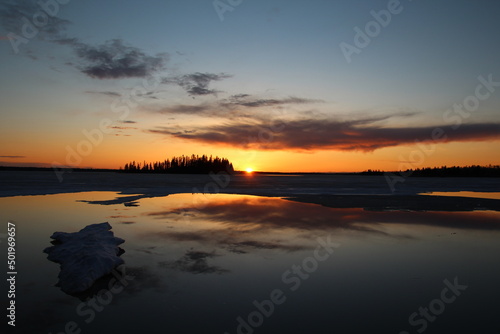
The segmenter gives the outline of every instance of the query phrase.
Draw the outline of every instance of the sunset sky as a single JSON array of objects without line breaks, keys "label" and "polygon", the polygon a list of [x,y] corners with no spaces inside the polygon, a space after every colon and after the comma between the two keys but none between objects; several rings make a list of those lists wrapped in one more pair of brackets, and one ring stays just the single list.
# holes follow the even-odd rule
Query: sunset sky
[{"label": "sunset sky", "polygon": [[339,172],[372,169],[392,170],[443,165],[500,164],[500,41],[500,4],[496,1],[437,0],[341,0],[337,1],[243,0],[118,0],[99,1],[58,0],[26,1],[0,0],[0,57],[2,72],[0,79],[0,165],[31,166],[67,165],[76,167],[117,168],[132,160],[154,161],[181,155],[204,154],[228,158],[239,169],[290,172]]}]

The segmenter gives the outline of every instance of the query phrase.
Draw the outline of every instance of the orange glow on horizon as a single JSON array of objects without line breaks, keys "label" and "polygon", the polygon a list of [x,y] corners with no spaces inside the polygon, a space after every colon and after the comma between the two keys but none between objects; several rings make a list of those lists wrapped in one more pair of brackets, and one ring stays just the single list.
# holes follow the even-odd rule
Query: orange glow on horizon
[{"label": "orange glow on horizon", "polygon": [[[393,171],[410,168],[477,165],[500,165],[500,158],[497,153],[500,148],[500,141],[439,143],[432,151],[424,149],[429,146],[404,145],[379,149],[372,152],[328,150],[293,151],[285,150],[245,150],[214,145],[201,145],[175,139],[168,142],[140,135],[125,137],[108,136],[101,144],[92,146],[90,154],[77,154],[82,142],[81,134],[77,133],[61,142],[51,136],[35,138],[41,146],[33,146],[30,140],[12,141],[13,133],[1,133],[0,141],[11,144],[0,160],[0,165],[13,166],[41,165],[49,167],[55,162],[61,165],[79,168],[104,168],[117,169],[134,160],[152,162],[183,155],[201,155],[205,154],[227,158],[233,165],[235,169],[250,175],[256,171],[271,172],[360,172],[370,169],[374,170]],[[72,154],[67,150],[70,146]]]}]

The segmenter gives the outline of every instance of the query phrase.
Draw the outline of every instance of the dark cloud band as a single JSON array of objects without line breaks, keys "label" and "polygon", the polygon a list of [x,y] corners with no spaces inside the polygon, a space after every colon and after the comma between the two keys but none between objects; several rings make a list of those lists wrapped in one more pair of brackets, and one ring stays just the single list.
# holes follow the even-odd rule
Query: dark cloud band
[{"label": "dark cloud band", "polygon": [[212,144],[266,150],[304,150],[329,149],[347,151],[361,151],[368,152],[387,147],[412,144],[416,142],[454,142],[500,140],[500,124],[491,123],[469,124],[464,124],[457,128],[451,125],[419,127],[382,127],[372,124],[385,118],[376,118],[353,121],[341,121],[322,119],[315,119],[280,121],[280,127],[271,127],[264,122],[237,122],[209,127],[191,128],[181,131],[177,128],[158,128],[150,130],[151,133],[164,134],[184,139]]},{"label": "dark cloud band", "polygon": [[93,46],[82,42],[74,38],[68,39],[59,39],[54,42],[72,47],[78,57],[80,62],[75,65],[81,72],[93,78],[102,79],[141,78],[145,78],[152,75],[156,72],[165,68],[165,65],[168,60],[168,54],[163,53],[152,56],[147,54],[138,48],[131,46],[125,45],[123,41],[119,39],[110,40],[100,45]]},{"label": "dark cloud band", "polygon": [[163,78],[162,83],[167,84],[175,84],[183,88],[189,95],[193,96],[214,95],[220,91],[213,89],[208,88],[212,81],[220,81],[231,77],[233,76],[223,73],[216,74],[212,73],[204,73],[196,72],[196,73],[173,77],[169,77]]}]

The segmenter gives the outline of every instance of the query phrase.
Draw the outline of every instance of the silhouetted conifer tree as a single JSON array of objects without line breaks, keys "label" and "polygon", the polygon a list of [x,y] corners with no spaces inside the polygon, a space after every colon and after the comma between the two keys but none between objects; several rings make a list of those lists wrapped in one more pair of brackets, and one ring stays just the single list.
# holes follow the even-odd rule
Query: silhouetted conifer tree
[{"label": "silhouetted conifer tree", "polygon": [[216,173],[223,171],[230,173],[234,172],[233,166],[228,159],[210,156],[209,158],[205,155],[200,156],[192,154],[194,155],[188,156],[172,157],[171,160],[167,159],[163,161],[149,162],[144,161],[142,165],[134,161],[124,164],[123,171],[131,173],[137,172],[150,173],[174,173],[197,174],[206,174],[212,172]]}]

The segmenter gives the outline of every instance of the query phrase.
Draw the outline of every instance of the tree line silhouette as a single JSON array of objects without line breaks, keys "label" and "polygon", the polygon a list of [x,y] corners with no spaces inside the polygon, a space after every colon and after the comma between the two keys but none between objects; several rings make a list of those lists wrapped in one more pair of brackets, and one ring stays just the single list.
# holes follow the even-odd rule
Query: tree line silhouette
[{"label": "tree line silhouette", "polygon": [[[483,166],[477,165],[472,165],[470,166],[462,166],[464,167],[456,166],[448,167],[446,166],[430,168],[430,167],[425,168],[409,169],[405,171],[399,171],[395,173],[404,173],[405,175],[417,177],[500,177],[500,165],[494,165]],[[378,170],[368,170],[360,173],[364,175],[383,175],[385,172]]]},{"label": "tree line silhouette", "polygon": [[134,161],[125,164],[123,168],[119,168],[124,172],[133,173],[162,173],[195,174],[207,174],[211,172],[217,173],[223,171],[230,173],[234,172],[233,166],[228,159],[204,155],[200,156],[194,154],[190,156],[171,157],[173,158],[162,161],[150,162],[145,161],[141,164]]}]

